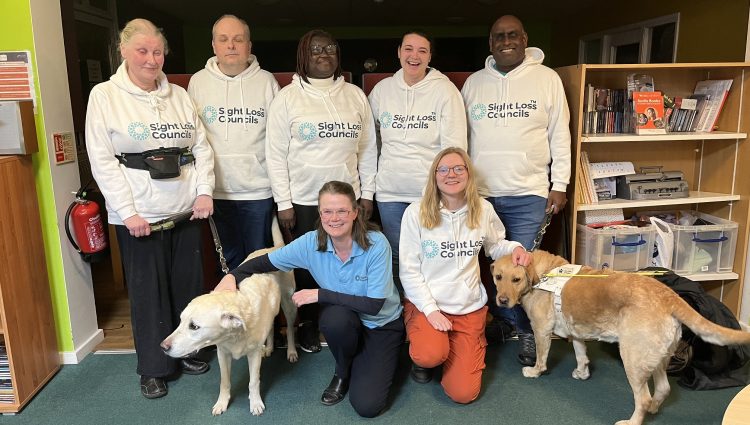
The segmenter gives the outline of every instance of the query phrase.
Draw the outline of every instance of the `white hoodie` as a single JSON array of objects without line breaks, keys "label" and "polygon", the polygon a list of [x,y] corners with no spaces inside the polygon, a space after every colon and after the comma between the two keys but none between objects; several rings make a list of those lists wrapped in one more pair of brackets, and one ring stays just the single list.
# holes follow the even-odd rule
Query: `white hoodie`
[{"label": "white hoodie", "polygon": [[266,159],[274,197],[280,211],[291,208],[293,203],[301,205],[317,205],[318,193],[323,184],[334,179],[349,183],[353,186],[356,196],[372,200],[375,189],[375,177],[377,165],[377,148],[372,114],[366,97],[361,89],[344,81],[343,76],[334,81],[330,87],[322,89],[306,83],[295,73],[292,83],[280,90],[270,106],[266,136]]},{"label": "white hoodie", "polygon": [[[124,61],[109,81],[96,85],[90,93],[86,119],[86,144],[92,172],[106,201],[109,223],[120,224],[126,219],[137,214],[149,222],[155,222],[171,215],[190,210],[198,195],[212,195],[214,184],[213,153],[206,139],[204,129],[185,90],[168,82],[165,75],[161,72],[158,78],[158,89],[149,93],[136,86],[127,75],[127,63]],[[161,147],[191,147],[196,161],[181,167],[181,175],[177,178],[153,180],[147,170],[127,168],[119,163],[115,156],[124,153],[137,153]]]},{"label": "white hoodie", "polygon": [[459,91],[447,77],[432,67],[423,79],[412,86],[407,85],[403,77],[403,69],[378,83],[368,96],[380,137],[381,149],[376,180],[376,195],[379,202],[416,202],[420,200],[427,178],[429,168],[436,154],[445,148],[453,146],[467,150],[467,130],[465,108]]},{"label": "white hoodie", "polygon": [[219,68],[216,57],[209,58],[204,69],[193,75],[189,83],[188,92],[194,102],[206,130],[208,140],[213,148],[215,159],[214,169],[216,176],[215,199],[238,200],[253,200],[266,199],[272,196],[265,160],[265,139],[267,115],[271,101],[279,90],[279,86],[272,74],[261,69],[256,57],[252,54],[248,61],[249,67],[239,74],[233,77],[225,75]]},{"label": "white hoodie", "polygon": [[425,229],[420,222],[420,203],[413,203],[406,209],[402,221],[399,249],[399,273],[406,297],[426,316],[436,310],[453,315],[471,313],[483,307],[487,301],[487,295],[480,278],[478,259],[482,246],[487,255],[495,259],[511,253],[521,243],[505,240],[505,228],[489,202],[482,200],[479,226],[475,229],[468,229],[468,205],[453,213],[443,208],[440,209],[441,222],[435,229]]},{"label": "white hoodie", "polygon": [[552,190],[565,192],[570,176],[571,158],[569,120],[569,111],[561,81],[556,72],[542,64],[545,55],[539,48],[526,48],[524,61],[516,68],[503,75],[495,67],[495,60],[491,55],[486,59],[485,68],[472,74],[461,89],[466,106],[470,131],[469,140],[469,152],[475,166],[480,172],[479,186],[492,197],[505,196],[536,195],[547,198],[551,179]]}]

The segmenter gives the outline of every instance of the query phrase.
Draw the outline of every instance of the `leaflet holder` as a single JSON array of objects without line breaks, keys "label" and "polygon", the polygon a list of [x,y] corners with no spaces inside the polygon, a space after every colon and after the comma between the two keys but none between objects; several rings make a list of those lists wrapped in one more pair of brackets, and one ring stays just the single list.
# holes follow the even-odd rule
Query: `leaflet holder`
[{"label": "leaflet holder", "polygon": [[0,101],[0,155],[14,155],[19,154],[23,155],[32,154],[38,152],[38,143],[35,124],[33,102],[30,100],[22,101]]}]

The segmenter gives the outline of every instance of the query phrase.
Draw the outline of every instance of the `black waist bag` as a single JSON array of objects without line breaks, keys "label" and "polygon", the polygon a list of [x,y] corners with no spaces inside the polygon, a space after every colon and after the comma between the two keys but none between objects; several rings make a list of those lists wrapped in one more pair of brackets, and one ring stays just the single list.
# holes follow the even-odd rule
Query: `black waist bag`
[{"label": "black waist bag", "polygon": [[188,148],[175,148],[162,148],[145,151],[141,153],[125,153],[115,156],[122,164],[129,168],[140,169],[149,171],[151,179],[166,179],[179,177],[181,173],[181,166],[194,162],[194,157]]}]

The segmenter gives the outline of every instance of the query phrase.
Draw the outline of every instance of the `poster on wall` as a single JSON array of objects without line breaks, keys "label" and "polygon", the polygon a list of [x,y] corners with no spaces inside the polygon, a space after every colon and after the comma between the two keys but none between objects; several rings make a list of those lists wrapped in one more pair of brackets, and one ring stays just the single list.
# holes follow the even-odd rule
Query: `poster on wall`
[{"label": "poster on wall", "polygon": [[34,100],[33,95],[34,95],[33,76],[31,64],[31,55],[29,51],[0,51],[0,100]]},{"label": "poster on wall", "polygon": [[74,139],[72,132],[60,132],[58,133],[53,133],[55,164],[58,165],[75,161]]}]

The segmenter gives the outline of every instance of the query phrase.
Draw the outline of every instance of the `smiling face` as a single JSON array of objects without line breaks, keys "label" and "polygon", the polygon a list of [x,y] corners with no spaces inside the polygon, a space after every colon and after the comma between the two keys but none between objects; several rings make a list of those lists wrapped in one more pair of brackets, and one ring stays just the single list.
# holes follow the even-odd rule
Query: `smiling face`
[{"label": "smiling face", "polygon": [[461,174],[457,175],[452,167],[459,166],[467,167],[462,157],[456,153],[449,153],[441,158],[437,168],[446,167],[450,168],[446,176],[442,176],[436,170],[436,181],[438,189],[443,196],[459,197],[463,197],[467,185],[468,177],[468,169]]},{"label": "smiling face", "polygon": [[522,24],[518,19],[512,16],[503,16],[495,22],[491,30],[489,40],[490,51],[496,63],[497,69],[503,72],[508,72],[515,68],[522,63],[525,56],[525,50],[528,40]]},{"label": "smiling face", "polygon": [[235,72],[244,70],[248,66],[248,62],[251,52],[251,44],[246,27],[237,19],[232,17],[228,17],[221,20],[214,26],[212,43],[213,51],[216,56],[219,67],[224,74],[231,75]]},{"label": "smiling face", "polygon": [[149,35],[141,33],[132,36],[129,42],[120,46],[121,55],[127,61],[127,69],[128,75],[133,83],[140,88],[148,91],[156,89],[156,81],[163,67],[165,55],[164,43],[162,38],[156,35]]},{"label": "smiling face", "polygon": [[431,49],[429,40],[420,35],[411,33],[404,36],[398,50],[398,56],[401,66],[404,71],[404,78],[406,82],[412,84],[417,82],[425,77],[427,67],[431,59]]},{"label": "smiling face", "polygon": [[321,222],[323,229],[332,239],[351,238],[353,226],[358,214],[358,210],[349,197],[343,194],[329,193],[323,193],[319,199],[319,210]]},{"label": "smiling face", "polygon": [[338,66],[338,52],[332,53],[327,53],[325,47],[330,45],[335,44],[329,37],[316,36],[312,38],[310,45],[311,49],[320,47],[322,51],[318,54],[310,53],[308,64],[307,75],[309,78],[322,79],[332,77]]}]

